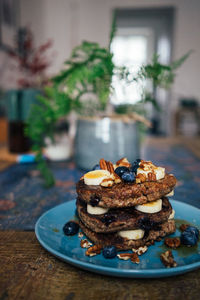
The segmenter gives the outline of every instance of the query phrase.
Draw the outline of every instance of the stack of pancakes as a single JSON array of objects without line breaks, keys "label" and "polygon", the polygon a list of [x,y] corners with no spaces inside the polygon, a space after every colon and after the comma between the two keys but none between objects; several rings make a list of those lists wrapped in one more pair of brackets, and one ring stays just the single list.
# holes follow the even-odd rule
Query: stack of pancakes
[{"label": "stack of pancakes", "polygon": [[[156,179],[156,176],[144,176],[140,181],[136,171],[134,182],[126,182],[119,178],[114,171],[118,166],[124,166],[119,164],[107,169],[106,172],[110,172],[111,176],[112,184],[86,184],[85,176],[79,180],[76,187],[78,196],[77,199],[77,210],[80,221],[80,226],[85,235],[94,243],[103,247],[110,245],[114,246],[120,250],[126,250],[151,245],[156,241],[169,234],[175,232],[175,222],[173,218],[174,212],[170,203],[166,195],[173,191],[176,181],[175,177],[171,174],[164,174],[163,179]],[[147,206],[147,211],[151,211],[151,207],[158,206],[158,201],[160,205],[160,210],[153,213],[144,212]],[[105,178],[104,182],[109,182],[109,178]],[[97,171],[93,171],[86,174],[92,173]]]}]

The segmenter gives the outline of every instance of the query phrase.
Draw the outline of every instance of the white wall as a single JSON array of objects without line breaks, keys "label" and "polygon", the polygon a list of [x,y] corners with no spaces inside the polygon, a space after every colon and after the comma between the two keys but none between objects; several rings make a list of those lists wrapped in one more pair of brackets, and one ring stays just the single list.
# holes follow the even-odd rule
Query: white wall
[{"label": "white wall", "polygon": [[83,40],[89,40],[99,42],[103,47],[108,44],[111,21],[112,10],[115,8],[138,7],[153,7],[174,6],[176,9],[176,17],[174,37],[174,49],[173,54],[174,60],[193,48],[194,52],[188,60],[180,69],[173,88],[173,95],[175,99],[181,96],[192,96],[200,99],[200,85],[199,81],[200,69],[200,19],[199,15],[200,11],[200,1],[198,0],[111,0],[21,0],[21,25],[30,24],[35,34],[37,45],[51,38],[54,40],[54,48],[57,54],[54,58],[53,64],[50,70],[51,73],[56,73],[62,67],[64,60],[69,57],[72,48]]}]

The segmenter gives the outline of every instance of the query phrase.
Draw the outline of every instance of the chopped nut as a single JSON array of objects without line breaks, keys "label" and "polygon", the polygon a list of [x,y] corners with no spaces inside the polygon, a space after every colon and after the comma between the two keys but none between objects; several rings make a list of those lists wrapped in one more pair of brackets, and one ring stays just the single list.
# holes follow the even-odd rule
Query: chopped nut
[{"label": "chopped nut", "polygon": [[169,238],[165,238],[164,242],[166,246],[170,247],[171,248],[175,249],[179,247],[181,243],[180,240],[181,239],[177,237],[171,238],[167,237]]},{"label": "chopped nut", "polygon": [[146,246],[142,247],[140,247],[137,249],[132,248],[132,250],[133,252],[139,254],[137,255],[141,255],[144,254],[148,249],[148,247]]},{"label": "chopped nut", "polygon": [[181,226],[179,228],[182,232],[186,230],[187,228],[188,226],[189,228],[189,224],[181,224]]},{"label": "chopped nut", "polygon": [[87,256],[94,256],[101,253],[102,246],[98,245],[94,245],[94,246],[89,247],[85,253]]},{"label": "chopped nut", "polygon": [[119,259],[126,260],[130,259],[132,255],[132,253],[119,253],[121,254],[117,254],[117,256]]},{"label": "chopped nut", "polygon": [[83,241],[82,239],[80,244],[82,248],[88,248],[92,246],[92,242],[91,244],[87,239],[83,239]]},{"label": "chopped nut", "polygon": [[160,255],[160,258],[162,262],[167,268],[176,267],[177,265],[177,263],[175,261],[172,253],[171,250],[169,250],[165,252]]},{"label": "chopped nut", "polygon": [[122,260],[129,260],[129,259],[134,263],[140,264],[139,263],[140,261],[138,256],[137,253],[119,253],[121,254],[117,254],[117,257]]},{"label": "chopped nut", "polygon": [[117,184],[121,182],[122,181],[120,177],[116,174],[114,176],[114,182]]},{"label": "chopped nut", "polygon": [[156,181],[156,174],[152,172],[149,172],[148,175],[148,180],[151,181]]},{"label": "chopped nut", "polygon": [[139,264],[140,262],[139,258],[137,254],[138,253],[132,253],[131,260],[133,263]]},{"label": "chopped nut", "polygon": [[110,177],[111,178],[107,178],[103,179],[101,183],[99,184],[104,187],[109,187],[113,186],[114,182],[112,178]]},{"label": "chopped nut", "polygon": [[80,231],[78,234],[78,237],[81,238],[83,237],[83,232]]},{"label": "chopped nut", "polygon": [[116,162],[117,167],[120,166],[124,166],[129,168],[130,166],[131,168],[131,165],[128,160],[127,158],[123,158],[121,159]]},{"label": "chopped nut", "polygon": [[141,174],[141,173],[137,175],[136,178],[136,183],[141,183],[146,181],[146,175],[145,174]]}]

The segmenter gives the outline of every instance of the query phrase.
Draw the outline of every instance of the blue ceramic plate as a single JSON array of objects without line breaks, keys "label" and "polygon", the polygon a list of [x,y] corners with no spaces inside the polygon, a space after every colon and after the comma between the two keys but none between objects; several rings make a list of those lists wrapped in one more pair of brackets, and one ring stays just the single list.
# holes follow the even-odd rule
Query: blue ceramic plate
[{"label": "blue ceramic plate", "polygon": [[[41,245],[48,251],[59,258],[73,265],[86,270],[107,275],[122,277],[149,278],[173,276],[187,272],[196,269],[200,267],[200,241],[197,246],[188,248],[189,247],[184,246],[177,250],[172,251],[178,266],[174,268],[165,268],[160,260],[160,254],[168,249],[163,245],[163,241],[159,242],[156,242],[154,246],[150,246],[147,252],[140,257],[140,264],[136,265],[129,261],[124,261],[117,258],[111,259],[105,259],[102,254],[91,257],[85,256],[85,249],[80,248],[80,239],[78,235],[72,236],[64,236],[62,229],[64,224],[70,220],[75,219],[75,200],[57,206],[43,214],[36,223],[35,230],[37,238]],[[200,228],[200,210],[187,204],[172,200],[171,203],[176,212],[177,227],[184,222],[181,221],[184,220]],[[180,231],[177,229],[176,233],[171,236],[180,235]]]}]

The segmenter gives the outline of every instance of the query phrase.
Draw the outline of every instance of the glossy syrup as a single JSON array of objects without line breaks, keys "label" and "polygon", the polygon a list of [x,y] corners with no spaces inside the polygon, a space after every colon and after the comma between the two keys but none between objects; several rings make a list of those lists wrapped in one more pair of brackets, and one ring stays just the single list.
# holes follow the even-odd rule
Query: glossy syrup
[{"label": "glossy syrup", "polygon": [[[183,258],[192,255],[197,254],[199,253],[200,255],[200,250],[198,249],[200,244],[200,239],[199,237],[197,244],[194,246],[187,246],[182,244],[176,249],[172,249],[168,247],[164,244],[164,239],[162,245],[159,246],[159,247],[161,250],[162,251],[158,253],[160,256],[161,252],[166,252],[164,251],[171,250],[176,251],[179,256],[179,257]],[[175,219],[176,227],[176,229],[180,231],[180,235],[181,234],[181,230],[179,229],[182,224],[187,224],[190,226],[194,226],[198,228],[199,229],[197,226],[185,220],[181,219]]]}]

